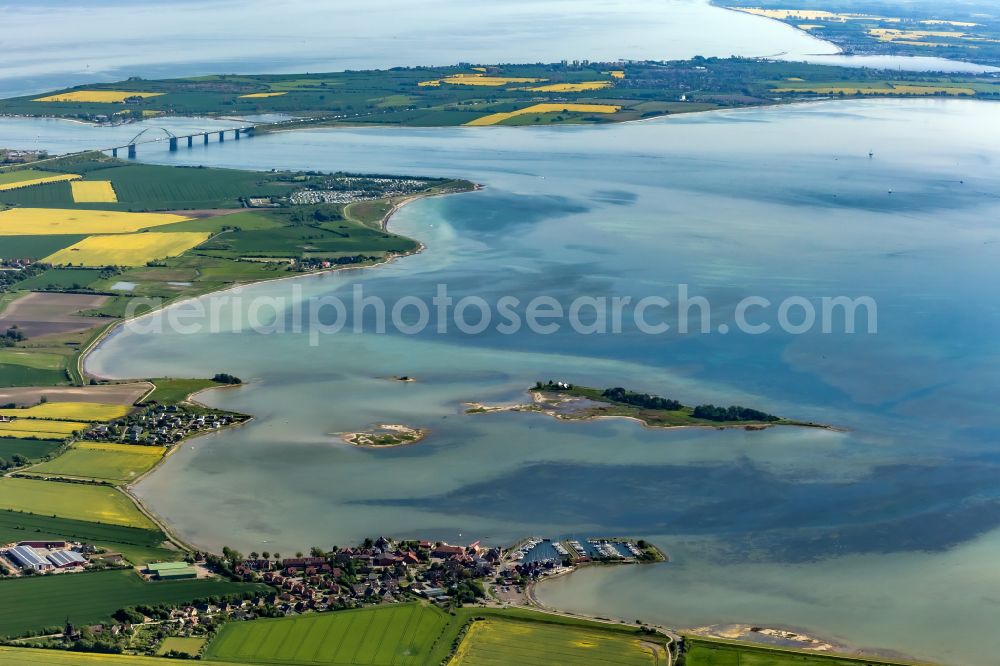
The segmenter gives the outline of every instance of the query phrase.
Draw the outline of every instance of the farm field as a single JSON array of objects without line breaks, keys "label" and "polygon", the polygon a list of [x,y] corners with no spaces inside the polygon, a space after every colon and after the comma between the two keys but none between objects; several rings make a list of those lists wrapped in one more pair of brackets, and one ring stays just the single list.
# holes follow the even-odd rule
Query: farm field
[{"label": "farm field", "polygon": [[75,244],[49,256],[44,261],[57,265],[71,264],[89,266],[143,266],[150,261],[179,255],[207,240],[212,234],[205,232],[184,232],[166,233],[150,232],[138,234],[100,235],[90,236]]},{"label": "farm field", "polygon": [[872,658],[830,655],[813,652],[775,648],[738,642],[689,636],[685,636],[686,649],[685,658],[685,666],[914,666],[908,662],[888,661]]},{"label": "farm field", "polygon": [[295,258],[305,256],[335,256],[364,252],[368,254],[410,251],[417,245],[412,241],[345,220],[323,226],[289,226],[272,229],[256,230],[244,230],[220,235],[198,248],[199,253],[222,258],[237,259],[244,257]]},{"label": "farm field", "polygon": [[569,112],[574,113],[592,113],[609,114],[618,112],[621,108],[620,106],[607,105],[601,104],[543,103],[529,106],[515,111],[491,114],[471,121],[465,124],[472,126],[481,126],[494,125],[518,116],[537,114]]},{"label": "farm field", "polygon": [[283,175],[215,168],[180,167],[110,163],[96,173],[101,179],[111,181],[119,204],[103,206],[107,208],[120,208],[124,206],[139,210],[164,210],[240,208],[240,197],[287,195],[295,186],[283,179]]},{"label": "farm field", "polygon": [[29,169],[9,172],[0,172],[0,191],[12,190],[54,182],[68,181],[81,178],[81,176],[76,174],[54,174],[39,170]]},{"label": "farm field", "polygon": [[122,417],[130,411],[128,407],[120,405],[98,403],[76,402],[46,402],[31,407],[14,409],[0,409],[0,416],[7,416],[20,418],[66,420],[71,421],[93,422],[106,421]]},{"label": "farm field", "polygon": [[44,335],[83,332],[106,323],[94,318],[78,315],[82,311],[98,307],[105,303],[109,297],[98,295],[61,293],[34,293],[26,293],[7,305],[0,317],[0,329],[16,326],[30,339]]},{"label": "farm field", "polygon": [[372,666],[402,666],[431,664],[428,658],[433,644],[452,619],[436,607],[419,604],[400,604],[365,609],[227,624],[204,652],[206,659],[230,660],[272,664],[368,664]]},{"label": "farm field", "polygon": [[0,364],[21,365],[27,367],[39,369],[58,370],[65,368],[65,357],[61,355],[52,353],[39,353],[13,348],[0,348]]},{"label": "farm field", "polygon": [[659,647],[638,637],[592,628],[570,627],[492,617],[471,623],[449,666],[501,666],[514,663],[526,666],[546,666],[550,664],[573,664],[581,666],[601,666],[612,664],[624,666],[667,664],[665,648]]},{"label": "farm field", "polygon": [[[0,350],[0,394],[4,393],[3,388],[28,384],[45,385],[64,383],[68,381],[62,355],[42,353],[35,355],[20,355],[12,350]],[[7,404],[12,401],[0,400],[0,404]]]},{"label": "farm field", "polygon": [[[71,652],[55,650],[46,650],[0,646],[0,666],[164,666],[164,659],[157,657]],[[219,662],[200,661],[199,663],[213,665]],[[226,666],[232,666],[232,662],[228,662]]]},{"label": "farm field", "polygon": [[28,472],[47,475],[85,478],[116,482],[128,482],[140,476],[154,467],[166,452],[165,447],[118,444],[79,442],[56,458],[31,468]]},{"label": "farm field", "polygon": [[527,88],[527,90],[542,92],[580,92],[594,90],[598,90],[611,87],[613,83],[609,81],[592,81],[588,82],[552,84]]},{"label": "farm field", "polygon": [[[79,289],[86,288],[99,279],[101,274],[99,270],[80,268],[68,268],[64,269],[51,269],[39,275],[29,278],[18,283],[18,288],[23,290],[46,289]],[[73,242],[67,244],[66,248],[84,237],[74,237]],[[53,248],[53,252],[58,251],[61,247]]]},{"label": "farm field", "polygon": [[36,102],[80,102],[103,103],[120,103],[130,97],[155,97],[162,93],[135,92],[127,91],[99,90],[80,90],[77,91],[52,95],[35,99]]},{"label": "farm field", "polygon": [[75,181],[70,183],[73,198],[76,203],[94,203],[117,202],[116,194],[111,182],[104,180],[99,181]]},{"label": "farm field", "polygon": [[0,437],[55,439],[69,437],[75,432],[82,430],[88,427],[86,423],[70,421],[38,419],[20,419],[9,422],[0,422]]},{"label": "farm field", "polygon": [[0,404],[14,403],[20,406],[37,405],[44,397],[49,403],[70,402],[99,403],[112,405],[131,406],[154,387],[150,382],[130,382],[119,384],[96,385],[73,387],[23,387],[0,389]]},{"label": "farm field", "polygon": [[[537,664],[656,664],[651,643],[645,653],[633,646],[642,636],[634,629],[515,609],[461,608],[448,615],[436,607],[418,603],[409,603],[322,614],[228,624],[203,652],[206,659],[284,665],[303,664],[341,666],[352,664],[367,664],[373,666],[436,666],[447,658],[466,623],[475,618],[486,618],[491,622],[508,623],[520,632],[515,643],[520,646],[521,636],[533,636],[546,655]],[[535,663],[512,653],[489,664]],[[477,648],[478,652],[465,658],[483,659],[484,648]],[[486,663],[482,661],[455,661],[451,664]],[[665,649],[658,655],[664,665]],[[592,654],[594,661],[580,661]]]},{"label": "farm field", "polygon": [[94,544],[113,552],[119,552],[134,564],[156,561],[176,560],[182,555],[179,551],[161,547],[166,538],[158,529],[145,529],[55,517],[0,509],[0,543],[7,543],[30,539],[71,540]]},{"label": "farm field", "polygon": [[180,215],[161,213],[136,213],[117,211],[51,208],[12,208],[0,212],[0,236],[67,234],[123,234],[172,223],[183,221],[188,218]]},{"label": "farm field", "polygon": [[217,580],[194,580],[148,583],[142,581],[132,570],[113,570],[78,574],[22,578],[0,581],[0,636],[13,636],[50,627],[63,627],[67,621],[80,625],[109,621],[112,613],[121,608],[138,604],[177,603],[218,595],[239,594],[246,591],[258,590],[264,587]]},{"label": "farm field", "polygon": [[54,385],[68,382],[64,372],[44,370],[13,364],[0,364],[0,388],[28,385]]},{"label": "farm field", "polygon": [[6,477],[0,479],[0,509],[10,509],[52,516],[154,530],[157,528],[148,517],[141,513],[128,497],[112,487],[75,483],[53,482],[38,480]]},{"label": "farm field", "polygon": [[38,260],[83,239],[86,235],[78,234],[50,234],[52,235],[29,236],[0,236],[0,258],[11,259],[24,258]]},{"label": "farm field", "polygon": [[38,440],[11,438],[0,438],[0,457],[9,461],[14,455],[20,455],[30,460],[38,460],[59,450],[63,446],[63,442],[58,440]]}]

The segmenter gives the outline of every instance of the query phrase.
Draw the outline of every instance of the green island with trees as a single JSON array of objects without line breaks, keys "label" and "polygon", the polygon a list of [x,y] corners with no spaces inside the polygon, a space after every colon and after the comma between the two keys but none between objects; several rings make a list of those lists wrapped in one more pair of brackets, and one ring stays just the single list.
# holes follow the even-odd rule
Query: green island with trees
[{"label": "green island with trees", "polygon": [[[542,411],[558,418],[576,420],[604,417],[633,418],[650,427],[677,427],[694,426],[723,428],[730,427],[742,427],[753,430],[777,426],[794,426],[833,429],[827,425],[784,418],[755,409],[737,405],[719,406],[708,404],[689,406],[674,399],[633,391],[620,387],[601,389],[550,380],[546,382],[539,381],[530,389],[535,401],[531,404],[515,406],[515,411]],[[470,412],[493,411],[492,408],[473,407]]]}]

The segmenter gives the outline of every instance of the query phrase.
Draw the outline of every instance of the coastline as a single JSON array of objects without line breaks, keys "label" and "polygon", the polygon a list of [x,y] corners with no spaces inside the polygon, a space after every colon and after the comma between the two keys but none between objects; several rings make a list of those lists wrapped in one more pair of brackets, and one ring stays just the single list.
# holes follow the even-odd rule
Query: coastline
[{"label": "coastline", "polygon": [[[824,39],[809,31],[792,24],[777,19],[762,15],[744,11],[739,8],[732,7],[724,5],[718,0],[709,0],[708,4],[718,9],[733,12],[747,16],[754,16],[769,21],[773,21],[779,23],[799,32],[830,45],[836,49],[836,53],[828,54],[804,54],[811,56],[862,55],[875,55],[873,54],[849,54],[839,45],[827,39]],[[787,51],[778,55],[787,55]],[[764,58],[771,58],[771,56],[760,56]]]},{"label": "coastline", "polygon": [[[235,284],[220,289],[167,302],[147,312],[112,322],[93,339],[79,355],[77,359],[77,369],[84,381],[90,378],[99,380],[120,382],[129,380],[116,379],[89,372],[85,366],[88,357],[105,341],[123,327],[130,323],[159,313],[167,308],[191,302],[204,297],[221,295],[231,291],[257,285],[282,281],[300,279],[342,271],[370,269],[389,264],[397,260],[418,254],[426,249],[426,245],[418,239],[409,239],[418,244],[413,250],[393,254],[378,261],[362,265],[340,265],[300,274],[276,277]],[[465,191],[425,193],[410,195],[391,207],[380,222],[380,230],[387,231],[392,217],[407,204],[422,199],[479,191],[485,188],[481,184],[475,183],[473,189]],[[214,390],[226,387],[211,387],[197,392]],[[139,381],[143,378],[133,378],[133,381]]]},{"label": "coastline", "polygon": [[[76,368],[84,382],[91,378],[101,380],[122,382],[129,380],[114,379],[88,372],[85,366],[87,359],[100,345],[128,323],[160,312],[167,308],[208,296],[216,295],[253,285],[303,278],[340,271],[374,268],[422,252],[427,246],[422,242],[413,238],[418,247],[408,252],[394,254],[379,261],[361,266],[354,265],[336,266],[312,272],[261,280],[234,285],[218,290],[165,303],[150,311],[111,323],[95,336],[77,358]],[[217,433],[207,432],[197,434],[169,448],[165,455],[151,468],[127,484],[117,487],[125,496],[163,532],[168,542],[181,550],[211,550],[201,548],[181,538],[166,519],[160,516],[136,494],[134,487],[162,466],[184,443],[192,442]],[[411,195],[392,205],[380,222],[380,230],[387,231],[392,217],[407,204],[425,198],[479,191],[484,188],[480,183],[473,183],[473,189],[462,192],[456,191],[423,193]],[[207,406],[196,400],[196,396],[212,391],[234,388],[236,385],[221,385],[201,389],[187,396],[186,400],[202,406]],[[250,415],[245,422],[230,424],[221,430],[226,430],[236,426],[242,426],[254,420],[254,415]],[[387,447],[352,445],[361,448],[395,448],[404,444]],[[155,385],[140,398],[145,400],[155,389]],[[147,381],[143,378],[136,378],[132,381]],[[422,437],[406,444],[417,443]]]}]

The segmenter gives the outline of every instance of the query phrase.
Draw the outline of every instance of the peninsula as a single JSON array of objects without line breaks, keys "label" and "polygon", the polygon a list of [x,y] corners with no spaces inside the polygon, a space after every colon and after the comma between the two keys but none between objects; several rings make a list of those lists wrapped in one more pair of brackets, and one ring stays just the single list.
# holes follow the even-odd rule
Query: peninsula
[{"label": "peninsula", "polygon": [[861,55],[928,56],[1000,67],[1000,19],[997,15],[995,3],[984,0],[969,0],[959,3],[887,3],[868,0],[713,0],[714,5],[780,21],[837,45],[844,54]]}]

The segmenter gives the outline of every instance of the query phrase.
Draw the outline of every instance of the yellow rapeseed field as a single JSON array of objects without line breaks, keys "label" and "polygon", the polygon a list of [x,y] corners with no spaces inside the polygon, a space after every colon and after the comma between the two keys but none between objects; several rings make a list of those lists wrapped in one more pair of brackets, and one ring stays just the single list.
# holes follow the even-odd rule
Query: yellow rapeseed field
[{"label": "yellow rapeseed field", "polygon": [[62,174],[53,176],[39,177],[34,177],[12,182],[0,183],[0,191],[12,190],[21,188],[53,182],[70,181],[82,178],[80,175],[72,174]]},{"label": "yellow rapeseed field", "polygon": [[288,92],[264,92],[241,95],[240,98],[265,98],[285,95]]},{"label": "yellow rapeseed field", "polygon": [[493,125],[520,115],[532,114],[555,113],[565,111],[583,113],[614,113],[620,110],[621,106],[596,104],[576,104],[540,103],[516,111],[492,114],[478,118],[465,124],[471,126],[478,126]]},{"label": "yellow rapeseed field", "polygon": [[590,82],[568,83],[552,84],[528,88],[526,90],[546,92],[577,92],[602,89],[613,86],[611,81],[592,81]]},{"label": "yellow rapeseed field", "polygon": [[149,98],[162,95],[165,93],[100,90],[82,90],[64,93],[60,93],[32,100],[38,102],[77,102],[100,103],[122,103],[126,98],[133,97]]},{"label": "yellow rapeseed field", "polygon": [[798,92],[808,92],[820,94],[837,94],[842,93],[846,95],[858,94],[863,95],[885,95],[898,94],[929,95],[940,93],[951,95],[974,95],[975,91],[970,88],[924,85],[894,85],[887,87],[870,87],[842,85],[843,86],[826,85],[779,88],[772,88],[773,92],[793,93]]},{"label": "yellow rapeseed field", "polygon": [[609,75],[615,79],[625,79],[625,70],[612,70],[604,73]]},{"label": "yellow rapeseed field", "polygon": [[7,235],[95,234],[108,233],[128,233],[142,229],[185,221],[187,217],[177,215],[160,213],[137,213],[112,211],[37,208],[15,208],[0,211],[0,236]]},{"label": "yellow rapeseed field", "polygon": [[75,448],[82,450],[110,453],[122,453],[155,457],[162,457],[166,452],[166,447],[162,446],[154,446],[97,442],[82,442],[74,445]]},{"label": "yellow rapeseed field", "polygon": [[90,236],[69,247],[59,251],[45,258],[44,262],[59,265],[69,264],[87,266],[144,266],[149,261],[178,255],[202,243],[212,235],[207,232],[146,232],[142,233],[111,235],[98,235]]},{"label": "yellow rapeseed field", "polygon": [[485,86],[496,87],[516,83],[533,83],[542,82],[546,80],[542,78],[518,77],[488,76],[479,73],[474,74],[458,74],[438,80],[426,81],[418,83],[418,86],[428,87],[429,86],[436,87],[443,83],[458,85]]},{"label": "yellow rapeseed field", "polygon": [[110,181],[81,181],[71,181],[73,200],[77,203],[94,203],[117,202],[117,196]]},{"label": "yellow rapeseed field", "polygon": [[963,38],[966,33],[955,31],[936,31],[908,30],[877,28],[868,30],[869,34],[884,42],[889,42],[902,40],[923,41],[928,37],[935,38]]},{"label": "yellow rapeseed field", "polygon": [[62,439],[77,431],[85,429],[89,424],[81,422],[34,419],[18,419],[10,422],[0,422],[0,437],[25,438],[45,438]]},{"label": "yellow rapeseed field", "polygon": [[[11,409],[0,409],[0,416],[17,417],[21,418],[86,421],[90,422],[107,421],[125,416],[130,410],[127,406],[109,404],[78,402],[48,402],[27,408]],[[20,427],[24,421],[16,421],[15,426]]]}]

